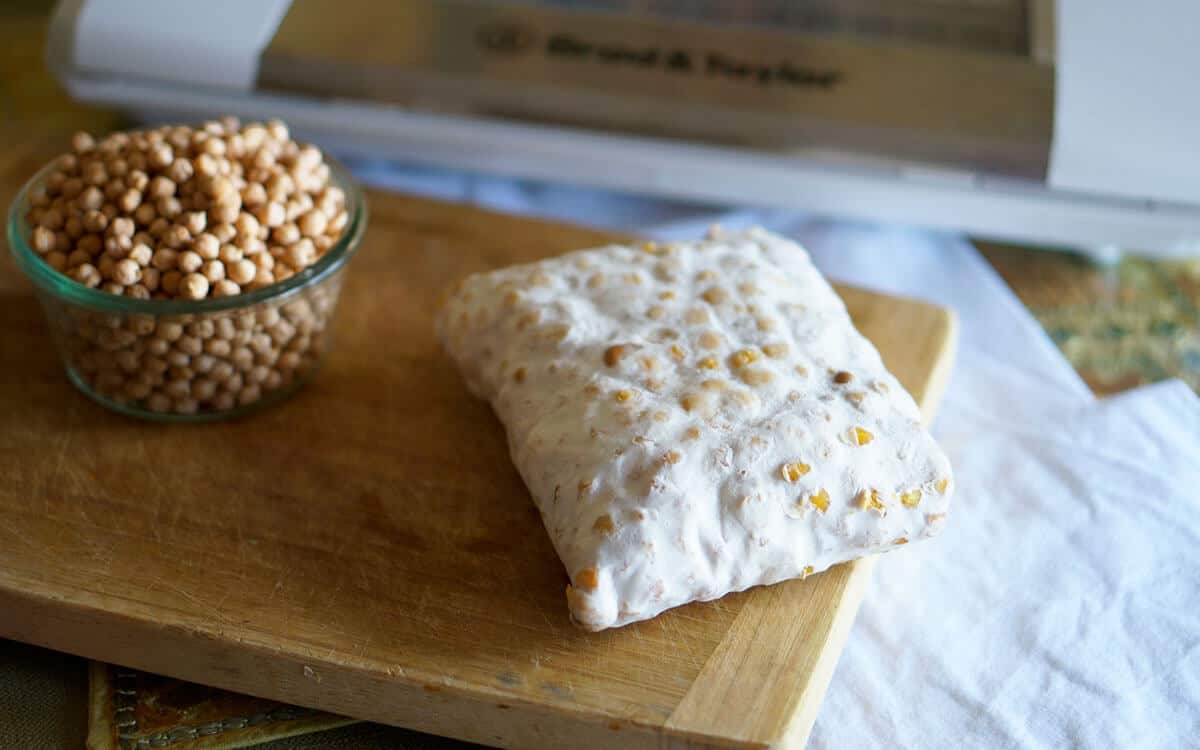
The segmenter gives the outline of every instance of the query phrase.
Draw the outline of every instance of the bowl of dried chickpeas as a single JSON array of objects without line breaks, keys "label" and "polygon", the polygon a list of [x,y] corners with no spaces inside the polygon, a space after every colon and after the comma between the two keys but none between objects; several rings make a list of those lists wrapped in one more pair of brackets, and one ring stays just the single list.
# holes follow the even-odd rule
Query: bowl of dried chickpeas
[{"label": "bowl of dried chickpeas", "polygon": [[122,414],[162,421],[202,421],[232,417],[286,398],[314,375],[330,347],[331,325],[347,263],[359,247],[368,219],[364,198],[345,169],[313,146],[296,142],[282,121],[244,123],[229,117],[192,126],[170,126],[114,133],[101,138],[77,132],[68,150],[33,176],[13,201],[7,224],[8,243],[19,267],[33,282],[70,381],[94,400]]}]

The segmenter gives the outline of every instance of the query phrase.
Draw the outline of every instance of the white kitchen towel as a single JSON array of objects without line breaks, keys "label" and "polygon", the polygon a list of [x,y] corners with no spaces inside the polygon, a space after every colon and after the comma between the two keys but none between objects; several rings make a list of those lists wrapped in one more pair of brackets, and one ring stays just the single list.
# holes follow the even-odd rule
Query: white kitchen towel
[{"label": "white kitchen towel", "polygon": [[402,170],[359,164],[359,175],[379,185],[497,209],[667,238],[696,237],[713,221],[733,229],[757,223],[801,241],[822,270],[836,280],[951,306],[960,320],[959,359],[933,429],[955,464],[956,506],[941,537],[883,556],[809,741],[812,748],[1200,748],[1200,401],[1180,382],[1168,382],[1098,403],[1036,322],[974,248],[961,237],[906,228],[842,222],[787,211],[745,210],[648,200],[585,189],[433,170]]},{"label": "white kitchen towel", "polygon": [[882,557],[810,740],[811,748],[1180,748],[1200,746],[1200,421],[1200,402],[1184,384],[1173,380],[1088,406],[1046,414],[1041,422],[1015,426],[995,409],[952,391],[946,400],[940,438],[956,468],[956,506],[944,533],[933,540]]}]

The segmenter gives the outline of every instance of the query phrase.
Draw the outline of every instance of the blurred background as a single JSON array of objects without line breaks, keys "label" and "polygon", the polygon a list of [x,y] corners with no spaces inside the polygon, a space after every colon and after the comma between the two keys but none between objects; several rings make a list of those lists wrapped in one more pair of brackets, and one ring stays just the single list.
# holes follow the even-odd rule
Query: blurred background
[{"label": "blurred background", "polygon": [[21,0],[6,4],[2,119],[27,142],[34,129],[50,141],[80,127],[102,131],[137,121],[197,120],[216,112],[285,117],[297,132],[336,152],[372,184],[596,225],[633,229],[738,207],[906,225],[969,235],[1096,393],[1108,393],[1172,376],[1200,386],[1200,182],[1188,138],[1196,98],[1177,95],[1194,62],[1167,31],[1173,26],[1200,23],[1189,3],[1169,3],[1153,18],[1122,19],[1095,4],[1015,0],[678,3],[662,0],[522,2],[432,1],[377,5],[357,0],[186,4],[103,0],[54,4]]}]

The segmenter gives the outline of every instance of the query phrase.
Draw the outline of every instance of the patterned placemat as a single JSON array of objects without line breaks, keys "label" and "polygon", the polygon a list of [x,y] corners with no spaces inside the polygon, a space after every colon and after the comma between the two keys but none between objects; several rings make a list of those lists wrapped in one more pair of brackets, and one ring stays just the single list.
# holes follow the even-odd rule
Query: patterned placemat
[{"label": "patterned placemat", "polygon": [[173,750],[223,750],[253,746],[291,736],[321,731],[352,724],[354,720],[325,713],[92,661],[89,667],[89,711],[88,750],[149,750],[154,747]]},{"label": "patterned placemat", "polygon": [[985,255],[1040,322],[1070,362],[1098,395],[1106,395],[1176,376],[1200,392],[1200,257],[1176,261],[1155,260],[1129,253],[1114,265],[1097,264],[1080,255],[978,242]]}]

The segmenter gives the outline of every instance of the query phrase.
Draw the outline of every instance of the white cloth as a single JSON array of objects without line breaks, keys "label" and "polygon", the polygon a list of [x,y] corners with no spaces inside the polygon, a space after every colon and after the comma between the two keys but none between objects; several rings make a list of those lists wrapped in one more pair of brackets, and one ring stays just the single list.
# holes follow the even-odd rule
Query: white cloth
[{"label": "white cloth", "polygon": [[781,211],[743,211],[639,199],[588,190],[426,170],[394,170],[359,164],[361,177],[390,187],[510,211],[621,229],[663,238],[695,236],[714,220],[732,228],[758,223],[800,240],[827,274],[838,280],[949,305],[958,313],[961,327],[958,361],[934,428],[956,467],[956,506],[942,536],[886,555],[881,560],[812,734],[811,748],[1126,748],[1200,747],[1200,477],[1200,400],[1179,381],[1151,386],[1098,403],[1027,311],[969,243],[961,238],[909,229],[829,221]]},{"label": "white cloth", "polygon": [[1184,385],[1175,380],[1096,404],[1044,412],[1039,422],[1017,423],[996,404],[980,404],[963,388],[953,387],[943,405],[938,434],[956,469],[957,501],[945,533],[931,542],[882,558],[819,718],[810,747],[1168,748],[1195,747],[1200,736],[1200,505],[1193,492],[1200,486],[1200,404]]}]

